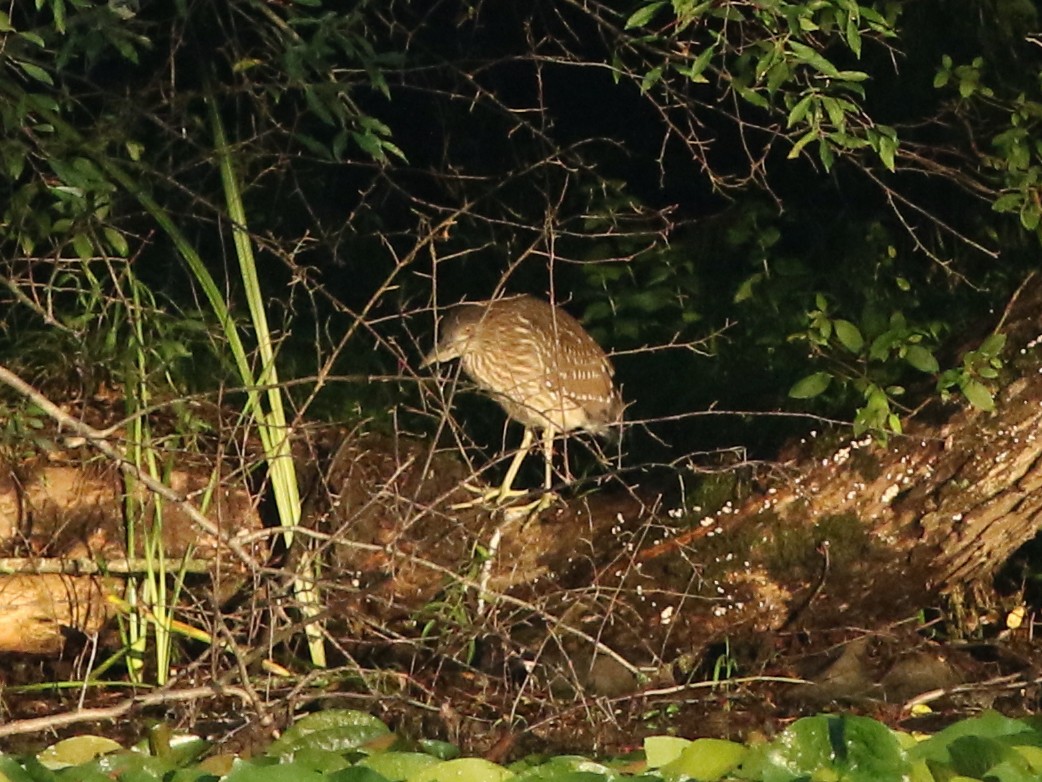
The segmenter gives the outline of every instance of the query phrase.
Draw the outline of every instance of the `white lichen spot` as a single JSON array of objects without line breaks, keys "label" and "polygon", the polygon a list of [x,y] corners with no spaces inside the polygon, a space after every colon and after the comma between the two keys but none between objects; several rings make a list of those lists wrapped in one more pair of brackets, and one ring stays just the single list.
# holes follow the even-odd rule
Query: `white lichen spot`
[{"label": "white lichen spot", "polygon": [[889,486],[883,493],[881,499],[884,504],[888,504],[893,501],[900,492],[900,485],[895,483]]},{"label": "white lichen spot", "polygon": [[660,622],[663,624],[669,624],[673,618],[674,610],[673,606],[667,606],[661,611],[660,616]]},{"label": "white lichen spot", "polygon": [[952,520],[956,522],[960,522],[963,518],[963,514],[961,513],[956,513],[952,515]]}]

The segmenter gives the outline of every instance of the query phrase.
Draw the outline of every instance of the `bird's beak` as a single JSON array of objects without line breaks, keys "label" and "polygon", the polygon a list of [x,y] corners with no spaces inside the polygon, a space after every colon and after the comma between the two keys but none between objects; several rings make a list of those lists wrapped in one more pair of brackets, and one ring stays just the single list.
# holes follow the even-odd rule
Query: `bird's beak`
[{"label": "bird's beak", "polygon": [[420,368],[424,369],[435,363],[438,363],[441,359],[438,348],[434,347],[421,361]]}]

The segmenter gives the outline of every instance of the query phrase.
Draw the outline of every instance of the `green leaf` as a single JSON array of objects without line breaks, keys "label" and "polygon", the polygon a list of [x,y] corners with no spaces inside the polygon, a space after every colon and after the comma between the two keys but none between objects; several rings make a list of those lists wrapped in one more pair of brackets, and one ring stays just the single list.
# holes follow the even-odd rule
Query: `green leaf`
[{"label": "green leaf", "polygon": [[367,713],[353,710],[328,710],[303,717],[286,730],[282,736],[270,745],[267,754],[282,757],[292,757],[298,750],[308,747],[338,751],[356,749],[378,737],[389,734],[390,730],[384,723]]},{"label": "green leaf", "polygon": [[995,410],[995,405],[993,396],[986,386],[974,379],[968,378],[960,386],[962,392],[971,405],[976,408],[987,412],[991,412]]},{"label": "green leaf", "polygon": [[79,233],[72,238],[73,247],[79,258],[85,261],[91,259],[94,254],[94,246],[90,239],[85,234]]},{"label": "green leaf", "polygon": [[641,82],[640,91],[645,93],[652,87],[661,80],[663,70],[662,66],[657,66],[651,69],[643,78]]},{"label": "green leaf", "polygon": [[849,82],[860,82],[868,80],[869,76],[866,72],[847,70],[839,71],[837,78]]},{"label": "green leaf", "polygon": [[788,397],[796,399],[808,399],[816,397],[825,391],[828,387],[832,379],[832,375],[826,372],[817,372],[803,378],[792,386],[788,393]]},{"label": "green leaf", "polygon": [[811,104],[817,97],[816,93],[808,93],[795,104],[789,114],[787,120],[787,127],[791,128],[796,124],[803,121],[807,114]]},{"label": "green leaf", "polygon": [[690,740],[678,737],[658,735],[660,736],[649,736],[644,739],[644,751],[648,767],[653,769],[662,767],[678,759],[686,748],[692,744]]},{"label": "green leaf", "polygon": [[103,233],[110,248],[115,254],[122,257],[126,257],[129,252],[129,247],[127,242],[122,233],[111,227],[107,226],[103,228]]},{"label": "green leaf", "polygon": [[409,777],[407,782],[504,782],[515,775],[512,771],[489,761],[479,758],[461,758],[456,760],[442,761],[433,766],[421,770]]},{"label": "green leaf", "polygon": [[904,356],[905,360],[914,368],[925,373],[933,374],[939,371],[939,366],[937,361],[932,352],[921,345],[909,345],[905,351]]},{"label": "green leaf", "polygon": [[788,160],[798,157],[803,148],[809,143],[817,138],[818,135],[816,130],[812,129],[803,135],[794,145],[787,155]]},{"label": "green leaf", "polygon": [[799,60],[815,69],[824,75],[835,78],[839,76],[839,70],[828,60],[817,51],[809,46],[794,40],[790,39],[787,43],[792,52],[796,55]]},{"label": "green leaf", "polygon": [[981,344],[978,350],[985,355],[990,356],[997,356],[1003,349],[1007,340],[1007,335],[1000,333],[993,333],[986,338]]},{"label": "green leaf", "polygon": [[1006,193],[996,199],[992,206],[993,211],[1004,212],[1018,211],[1024,201],[1024,196],[1019,192],[1015,191]]},{"label": "green leaf", "polygon": [[365,758],[358,764],[372,769],[391,782],[401,782],[436,764],[445,762],[429,754],[410,752],[381,752]]},{"label": "green leaf", "polygon": [[689,68],[682,72],[686,76],[692,81],[696,83],[706,83],[708,80],[702,75],[716,51],[715,46],[708,46],[696,57]]},{"label": "green leaf", "polygon": [[898,145],[896,140],[888,136],[884,136],[879,139],[879,156],[881,161],[889,171],[894,172],[896,163],[895,158]]},{"label": "green leaf", "polygon": [[752,105],[764,109],[769,109],[769,102],[761,95],[755,91],[743,85],[736,84],[735,89],[739,96]]},{"label": "green leaf", "polygon": [[53,81],[49,73],[41,67],[29,62],[19,60],[15,62],[27,75],[36,80],[51,86],[53,86]]},{"label": "green leaf", "polygon": [[457,746],[448,742],[434,739],[421,739],[417,742],[422,751],[440,760],[450,760],[459,757],[460,751]]},{"label": "green leaf", "polygon": [[833,323],[836,336],[842,345],[850,352],[854,354],[860,353],[864,345],[864,339],[859,329],[854,324],[849,321],[841,319],[836,319]]},{"label": "green leaf", "polygon": [[37,757],[41,765],[48,769],[55,770],[82,764],[108,753],[121,751],[123,747],[117,742],[109,738],[87,734],[62,740],[44,750]]},{"label": "green leaf", "polygon": [[222,782],[325,782],[326,776],[320,772],[292,762],[284,762],[273,765],[265,764],[263,760],[245,761],[237,759],[234,763],[231,771],[223,778]]},{"label": "green leaf", "polygon": [[731,741],[703,738],[695,740],[681,752],[680,757],[660,769],[661,776],[668,782],[677,782],[681,780],[696,779],[702,782],[714,782],[738,767],[748,752],[747,748],[740,744]]},{"label": "green leaf", "polygon": [[667,4],[664,0],[658,2],[654,2],[637,10],[626,21],[624,28],[628,30],[637,27],[645,26],[658,12],[661,8]]}]

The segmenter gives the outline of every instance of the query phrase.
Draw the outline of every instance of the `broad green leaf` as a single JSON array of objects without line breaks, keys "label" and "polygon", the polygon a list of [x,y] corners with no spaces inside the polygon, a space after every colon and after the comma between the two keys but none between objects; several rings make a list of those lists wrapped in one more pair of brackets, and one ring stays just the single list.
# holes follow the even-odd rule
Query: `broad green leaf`
[{"label": "broad green leaf", "polygon": [[89,238],[85,234],[79,233],[73,236],[72,242],[73,247],[79,258],[85,261],[90,259],[94,253],[94,248],[92,243]]},{"label": "broad green leaf", "polygon": [[53,80],[48,72],[35,64],[24,61],[16,61],[16,63],[27,75],[36,80],[51,86],[53,86]]},{"label": "broad green leaf", "polygon": [[1007,335],[1000,333],[993,333],[983,341],[978,350],[985,355],[990,356],[997,356],[1003,349],[1007,340]]},{"label": "broad green leaf", "polygon": [[87,734],[66,739],[53,744],[38,755],[37,760],[46,768],[54,770],[83,764],[105,754],[122,750],[122,745],[109,738]]},{"label": "broad green leaf", "polygon": [[696,779],[702,782],[714,782],[738,767],[749,751],[742,744],[716,739],[703,738],[694,740],[688,747],[683,750],[679,758],[662,767],[660,771],[663,779],[677,781],[687,779]]},{"label": "broad green leaf", "polygon": [[333,772],[325,777],[326,782],[388,782],[383,776],[372,769],[361,765],[355,765]]},{"label": "broad green leaf", "polygon": [[336,751],[356,749],[378,737],[390,734],[389,728],[380,720],[364,712],[352,710],[328,710],[305,716],[290,726],[280,738],[270,745],[267,754],[273,756],[292,757],[295,752],[306,747]]},{"label": "broad green leaf", "polygon": [[904,357],[907,362],[916,369],[925,373],[933,374],[939,371],[939,366],[937,360],[931,351],[921,345],[910,345],[905,352]]},{"label": "broad green leaf", "polygon": [[129,251],[128,243],[122,233],[111,227],[107,226],[103,228],[103,233],[109,246],[114,253],[122,257],[126,257]]},{"label": "broad green leaf", "polygon": [[842,345],[850,352],[856,354],[860,353],[864,345],[864,339],[860,331],[856,325],[849,321],[841,319],[835,319],[833,323],[836,336]]},{"label": "broad green leaf", "polygon": [[456,760],[442,761],[433,766],[421,770],[409,777],[407,782],[504,782],[514,776],[513,772],[492,762],[479,758],[461,758]]},{"label": "broad green leaf", "polygon": [[1023,743],[1037,743],[1042,741],[1042,736],[1025,720],[1007,717],[994,711],[987,711],[977,717],[961,720],[949,726],[910,750],[910,756],[914,759],[921,759],[940,762],[950,762],[951,758],[949,748],[954,741],[965,736],[974,736],[996,738],[1002,738],[1012,744],[1024,739]]},{"label": "broad green leaf", "polygon": [[433,765],[445,762],[429,754],[410,752],[383,752],[371,755],[360,761],[359,765],[370,768],[392,782],[400,782]]},{"label": "broad green leaf", "polygon": [[1015,210],[1019,210],[1024,200],[1023,195],[1019,192],[1015,191],[1006,193],[996,199],[992,206],[993,210],[999,212],[1010,212]]},{"label": "broad green leaf", "polygon": [[1042,747],[1031,745],[1014,745],[1014,749],[1021,755],[1033,771],[1037,774],[1042,775]]},{"label": "broad green leaf", "polygon": [[799,779],[830,780],[844,780],[850,782],[873,782],[908,779],[911,766],[895,734],[877,721],[862,717],[834,717],[818,716],[797,720],[773,741],[750,750],[742,769],[743,778],[780,782]]},{"label": "broad green leaf", "polygon": [[460,751],[457,746],[448,742],[432,739],[425,739],[418,741],[419,747],[426,753],[440,760],[450,760],[459,757]]},{"label": "broad green leaf", "polygon": [[994,411],[995,407],[994,399],[990,391],[983,384],[971,378],[965,381],[960,387],[964,395],[973,407],[988,412]]},{"label": "broad green leaf", "polygon": [[889,171],[895,171],[897,145],[896,141],[887,136],[883,136],[879,142],[879,152],[880,160]]},{"label": "broad green leaf", "polygon": [[789,397],[797,399],[808,399],[816,397],[825,391],[828,387],[832,379],[831,373],[823,372],[817,372],[805,377],[793,385],[788,392]]},{"label": "broad green leaf", "polygon": [[646,737],[644,741],[644,751],[648,767],[653,769],[662,767],[679,758],[683,752],[692,742],[687,739],[671,736],[658,735]]},{"label": "broad green leaf", "polygon": [[273,764],[262,759],[250,761],[237,760],[233,764],[232,770],[223,778],[222,782],[325,782],[327,776],[317,771],[292,762],[284,762]]}]

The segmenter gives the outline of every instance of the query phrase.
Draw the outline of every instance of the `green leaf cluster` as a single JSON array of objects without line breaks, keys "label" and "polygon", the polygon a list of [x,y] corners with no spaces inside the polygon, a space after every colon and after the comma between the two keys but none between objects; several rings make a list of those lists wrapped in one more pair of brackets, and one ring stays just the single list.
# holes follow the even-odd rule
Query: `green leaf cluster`
[{"label": "green leaf cluster", "polygon": [[[888,170],[893,171],[899,143],[896,128],[869,121],[862,106],[868,73],[851,65],[861,59],[865,40],[884,41],[895,37],[899,6],[891,3],[885,15],[874,5],[847,0],[824,3],[787,2],[752,4],[657,0],[640,6],[627,18],[624,29],[641,33],[637,45],[659,45],[665,53],[661,63],[651,61],[645,70],[633,69],[642,92],[647,92],[674,76],[694,84],[714,84],[719,91],[731,93],[753,110],[783,113],[790,143],[789,158],[798,158],[809,144],[816,144],[818,158],[826,169],[831,168],[838,156],[870,148]],[[622,52],[615,57],[617,71],[626,69]]]},{"label": "green leaf cluster", "polygon": [[945,329],[941,322],[911,325],[903,313],[895,310],[885,321],[878,312],[866,311],[860,325],[849,320],[831,316],[828,298],[819,293],[816,307],[807,313],[807,328],[790,336],[790,340],[807,343],[814,354],[829,362],[829,369],[812,372],[799,380],[788,391],[793,399],[814,399],[834,386],[855,391],[862,398],[855,417],[855,434],[870,432],[882,438],[889,433],[900,433],[902,429],[898,399],[906,392],[899,380],[908,369],[937,378],[937,391],[946,402],[957,389],[973,407],[988,411],[995,407],[988,383],[997,379],[1002,363],[1000,355],[1006,339],[1000,334],[992,335],[978,348],[963,354],[961,366],[941,372],[937,354]]},{"label": "green leaf cluster", "polygon": [[528,757],[506,767],[483,759],[458,757],[450,744],[422,741],[412,746],[368,714],[350,710],[331,710],[303,717],[264,753],[249,759],[217,754],[198,761],[211,745],[191,736],[174,740],[161,730],[153,730],[148,743],[128,752],[109,739],[89,735],[64,740],[33,757],[0,756],[0,773],[9,782],[200,782],[219,779],[233,782],[534,782],[671,782],[734,780],[765,782],[796,782],[800,780],[946,782],[953,779],[1028,782],[1042,775],[1042,732],[1038,719],[1010,719],[993,711],[956,723],[933,736],[919,739],[862,716],[823,715],[798,719],[770,741],[749,745],[709,738],[689,740],[672,736],[652,736],[645,739],[643,759],[600,762],[579,756]]}]

